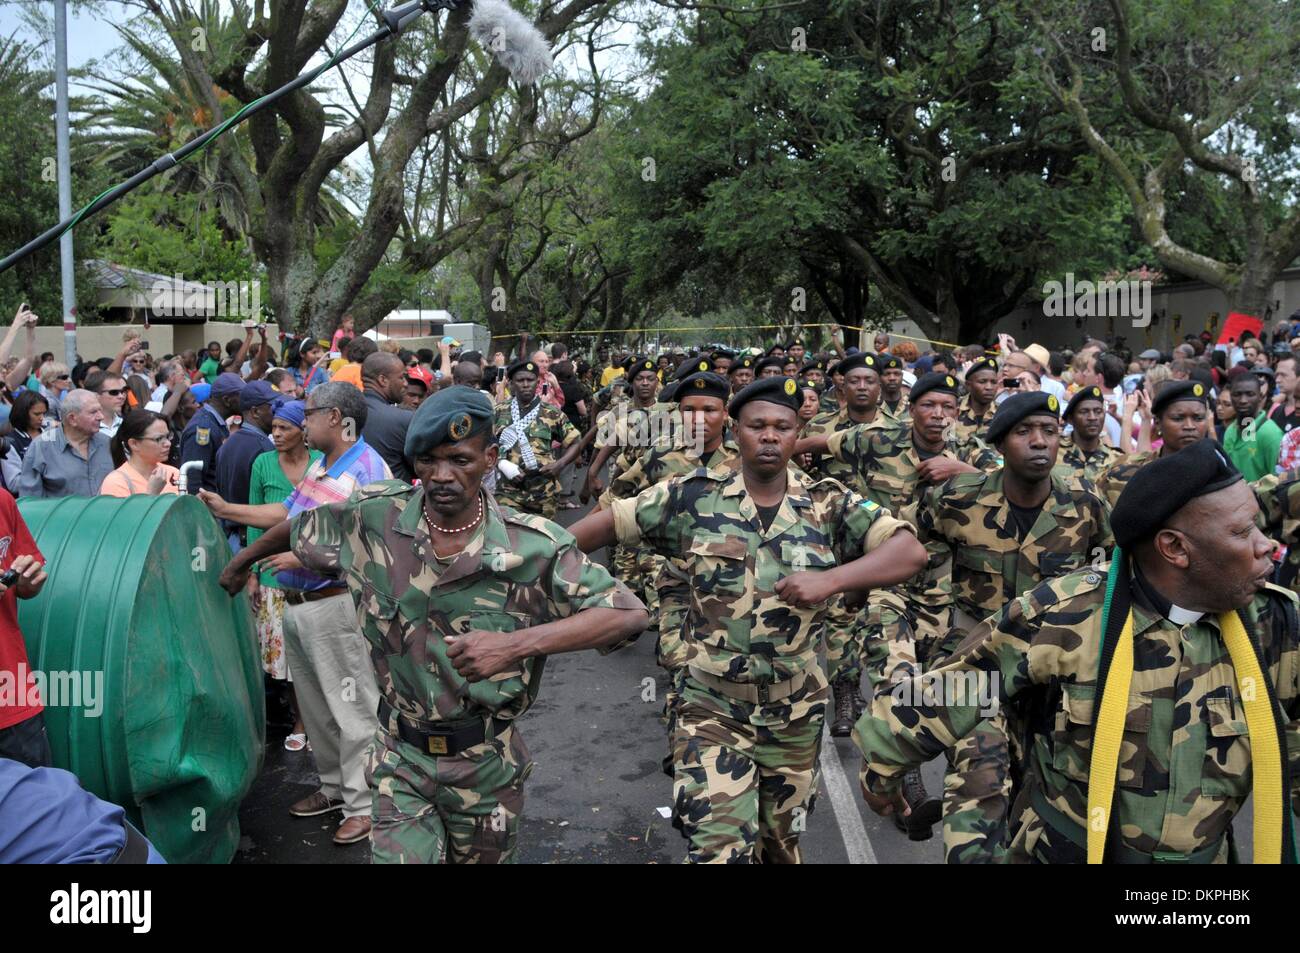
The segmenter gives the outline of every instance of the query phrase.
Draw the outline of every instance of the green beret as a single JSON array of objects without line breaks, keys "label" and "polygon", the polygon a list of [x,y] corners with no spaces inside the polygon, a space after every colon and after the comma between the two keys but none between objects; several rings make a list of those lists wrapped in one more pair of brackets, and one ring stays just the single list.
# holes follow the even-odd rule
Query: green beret
[{"label": "green beret", "polygon": [[673,399],[679,402],[688,396],[701,396],[714,397],[725,401],[730,397],[731,391],[728,381],[720,375],[709,371],[692,373],[673,385]]},{"label": "green beret", "polygon": [[914,404],[921,396],[932,391],[936,391],[950,394],[955,397],[959,396],[959,389],[955,378],[950,374],[939,372],[932,372],[921,376],[913,385],[909,393],[910,402]]},{"label": "green beret", "polygon": [[424,401],[415,412],[408,426],[404,446],[405,457],[412,458],[425,454],[444,443],[457,442],[484,432],[491,433],[495,409],[484,391],[462,386],[454,386],[441,389]]},{"label": "green beret", "polygon": [[746,369],[754,369],[754,360],[752,356],[746,355],[733,361],[728,370],[729,375],[739,370]]},{"label": "green beret", "polygon": [[744,405],[755,400],[769,402],[788,407],[797,413],[804,402],[798,383],[791,377],[770,377],[765,379],[757,380],[743,388],[731,401],[728,407],[728,413],[733,418],[737,418]]},{"label": "green beret", "polygon": [[1050,416],[1059,421],[1060,403],[1056,396],[1045,391],[1019,393],[1009,397],[1000,405],[988,426],[987,440],[997,446],[1013,427],[1029,416],[1042,415]]},{"label": "green beret", "polygon": [[1090,400],[1094,400],[1105,405],[1105,399],[1103,393],[1099,387],[1094,385],[1080,389],[1071,399],[1067,405],[1064,416],[1068,422],[1081,404]]},{"label": "green beret", "polygon": [[1164,384],[1152,402],[1152,413],[1156,418],[1171,404],[1178,401],[1192,401],[1207,405],[1209,401],[1209,392],[1201,382],[1189,380],[1171,381]]},{"label": "green beret", "polygon": [[532,373],[536,375],[540,373],[536,364],[530,359],[518,360],[510,366],[507,371],[507,378],[513,378],[517,373],[524,372]]}]

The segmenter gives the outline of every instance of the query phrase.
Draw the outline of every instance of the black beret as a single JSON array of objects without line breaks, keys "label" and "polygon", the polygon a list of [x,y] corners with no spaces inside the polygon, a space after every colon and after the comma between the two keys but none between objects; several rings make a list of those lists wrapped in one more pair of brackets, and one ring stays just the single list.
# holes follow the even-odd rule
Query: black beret
[{"label": "black beret", "polygon": [[507,371],[507,378],[513,378],[516,373],[527,371],[529,373],[538,374],[539,370],[536,364],[530,359],[523,359],[511,364]]},{"label": "black beret", "polygon": [[996,374],[999,370],[997,361],[991,357],[985,356],[975,359],[965,372],[967,378],[978,371],[991,370]]},{"label": "black beret", "polygon": [[932,391],[937,391],[950,394],[955,397],[959,396],[958,386],[955,378],[950,374],[938,372],[932,372],[922,375],[913,385],[909,394],[910,401],[914,403],[923,395]]},{"label": "black beret", "polygon": [[746,369],[754,369],[754,358],[749,354],[734,360],[728,370],[729,375],[739,370]]},{"label": "black beret", "polygon": [[790,348],[797,346],[802,347],[804,346],[803,342],[801,338],[795,338],[790,340],[786,347],[787,351]]},{"label": "black beret", "polygon": [[826,366],[824,360],[810,360],[805,362],[801,369],[801,373],[807,373],[815,370],[825,372]]},{"label": "black beret", "polygon": [[658,366],[656,361],[646,358],[639,358],[637,361],[633,362],[626,372],[629,380],[631,380],[641,373],[649,371],[657,375],[658,371]]},{"label": "black beret", "polygon": [[697,357],[683,362],[674,370],[673,379],[679,381],[691,375],[715,371],[713,360],[706,357]]},{"label": "black beret", "polygon": [[1059,420],[1060,403],[1056,395],[1039,391],[1015,394],[1004,401],[998,408],[987,429],[987,440],[996,446],[1014,426],[1029,416],[1038,415],[1049,415]]},{"label": "black beret", "polygon": [[1227,457],[1214,439],[1206,437],[1175,453],[1156,459],[1142,467],[1128,480],[1111,513],[1111,525],[1116,542],[1122,549],[1152,536],[1179,510],[1193,499],[1223,489],[1244,478]]},{"label": "black beret", "polygon": [[1094,385],[1080,389],[1070,400],[1065,410],[1064,419],[1069,420],[1074,413],[1083,402],[1094,400],[1105,404],[1105,396],[1099,387]]},{"label": "black beret", "polygon": [[879,371],[879,363],[875,355],[863,352],[859,352],[840,361],[835,367],[835,373],[846,374],[853,369],[866,368]]},{"label": "black beret", "polygon": [[626,374],[630,375],[632,367],[639,362],[646,359],[641,356],[633,354],[628,356],[621,364]]},{"label": "black beret", "polygon": [[735,360],[735,353],[727,349],[718,348],[712,352],[712,356],[715,361],[721,359]]},{"label": "black beret", "polygon": [[1157,417],[1172,403],[1184,400],[1199,402],[1208,406],[1209,400],[1209,390],[1199,381],[1186,380],[1184,381],[1171,381],[1164,384],[1154,399],[1152,405],[1152,414]]},{"label": "black beret", "polygon": [[482,432],[491,433],[494,415],[492,403],[483,391],[466,387],[447,387],[436,392],[422,403],[411,418],[405,438],[404,453],[407,458],[414,458],[430,451],[443,443],[460,441]]},{"label": "black beret", "polygon": [[700,396],[715,397],[726,402],[731,394],[730,384],[724,377],[711,371],[692,373],[680,381],[673,384],[673,394],[671,399],[679,401],[689,396]]},{"label": "black beret", "polygon": [[758,361],[754,368],[756,375],[759,374],[768,367],[776,367],[779,371],[783,369],[786,363],[785,358],[769,356]]},{"label": "black beret", "polygon": [[804,401],[798,385],[792,377],[770,377],[765,379],[758,380],[746,386],[732,398],[728,407],[728,413],[733,418],[738,418],[741,408],[746,404],[755,400],[771,402],[788,407],[797,413]]},{"label": "black beret", "polygon": [[882,354],[876,356],[877,369],[882,371],[889,369],[903,369],[903,362],[896,356],[889,354]]}]

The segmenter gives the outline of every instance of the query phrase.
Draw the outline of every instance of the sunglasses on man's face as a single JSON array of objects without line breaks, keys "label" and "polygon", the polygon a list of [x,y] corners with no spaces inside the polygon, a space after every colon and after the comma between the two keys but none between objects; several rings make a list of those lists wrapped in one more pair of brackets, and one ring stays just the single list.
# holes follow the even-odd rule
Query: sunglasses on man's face
[{"label": "sunglasses on man's face", "polygon": [[120,388],[118,389],[106,389],[96,392],[101,395],[107,395],[116,397],[121,396],[126,393],[126,388]]},{"label": "sunglasses on man's face", "polygon": [[57,380],[70,380],[70,374],[63,374],[56,377]]}]

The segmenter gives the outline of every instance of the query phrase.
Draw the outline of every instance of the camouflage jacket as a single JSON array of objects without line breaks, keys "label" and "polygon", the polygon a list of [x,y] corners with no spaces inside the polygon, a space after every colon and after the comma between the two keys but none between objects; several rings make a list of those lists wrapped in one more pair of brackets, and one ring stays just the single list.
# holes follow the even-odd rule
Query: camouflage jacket
[{"label": "camouflage jacket", "polygon": [[[561,446],[561,453],[582,437],[562,411],[543,401],[536,417],[526,430],[526,435],[539,467],[554,462],[557,458],[552,448],[552,442],[558,442]],[[494,433],[498,438],[503,430],[511,424],[511,399],[497,404],[494,425]],[[503,458],[523,468],[523,457],[520,448],[517,443],[511,450],[503,454]]]},{"label": "camouflage jacket", "polygon": [[[911,422],[877,427],[873,425],[858,426],[830,435],[827,452],[841,462],[851,465],[856,476],[852,486],[862,489],[863,495],[896,514],[901,514],[925,486],[919,482],[918,468],[922,461],[914,446]],[[947,547],[932,541],[927,547],[930,558],[926,570],[904,585],[909,597],[928,606],[948,605],[951,598],[951,577],[950,554]],[[1002,464],[1001,455],[975,438],[962,445],[951,433],[942,455],[954,458],[983,470],[998,469]]]},{"label": "camouflage jacket", "polygon": [[[847,430],[857,426],[863,426],[869,429],[885,429],[893,424],[878,410],[874,419],[868,424],[860,425],[853,421],[847,409],[838,409],[832,413],[816,415],[808,424],[804,436],[827,435]],[[851,463],[843,461],[828,453],[816,455],[814,459],[814,474],[835,479],[859,493],[864,493],[867,488],[858,478],[858,473]]]},{"label": "camouflage jacket", "polygon": [[730,471],[738,468],[740,463],[739,449],[728,431],[721,444],[704,464],[689,448],[677,448],[669,444],[660,444],[651,448],[626,470],[612,480],[609,487],[601,497],[600,503],[603,508],[608,508],[614,499],[629,499],[656,484],[675,477],[689,474],[702,467]]},{"label": "camouflage jacket", "polygon": [[1300,593],[1300,469],[1291,469],[1282,474],[1267,475],[1252,483],[1259,509],[1256,522],[1263,533],[1288,549],[1277,573],[1277,583]]},{"label": "camouflage jacket", "polygon": [[[974,629],[946,664],[920,678],[933,680],[929,699],[911,683],[891,695],[883,692],[855,729],[855,739],[865,756],[864,783],[878,795],[894,790],[906,769],[934,758],[968,734],[982,718],[979,703],[967,704],[995,681],[994,698],[1027,729],[1025,781],[1012,813],[1010,860],[1082,862],[1084,852],[1047,828],[1032,805],[1035,787],[1053,808],[1081,826],[1085,822],[1106,578],[1104,567],[1047,580]],[[1233,667],[1214,616],[1180,627],[1143,605],[1135,592],[1133,603],[1136,661],[1116,783],[1117,822],[1111,825],[1125,847],[1144,852],[1190,853],[1217,843],[1251,791],[1250,741]],[[1300,811],[1300,652],[1295,595],[1272,585],[1255,597],[1243,614],[1259,642],[1288,738],[1292,810]],[[956,704],[933,705],[934,694],[971,677],[979,685]],[[1226,842],[1216,856],[1226,859]]]},{"label": "camouflage jacket", "polygon": [[1112,465],[1101,473],[1096,480],[1097,487],[1110,508],[1113,508],[1127,483],[1139,469],[1156,458],[1157,454],[1151,451],[1123,455]]},{"label": "camouflage jacket", "polygon": [[590,608],[636,609],[642,604],[602,567],[586,559],[566,530],[546,519],[501,509],[484,493],[485,518],[462,552],[444,566],[435,556],[422,514],[423,490],[392,480],[365,486],[344,503],[319,506],[293,519],[292,550],[310,570],[343,577],[356,604],[361,631],[369,644],[378,687],[389,704],[410,717],[430,721],[452,721],[491,714],[508,719],[521,715],[535,699],[545,658],[529,657],[517,668],[482,681],[468,683],[449,662],[444,638],[477,629],[508,632],[535,626]]},{"label": "camouflage jacket", "polygon": [[887,420],[899,423],[910,422],[909,413],[909,403],[905,388],[896,408],[891,409],[882,396],[878,410]]},{"label": "camouflage jacket", "polygon": [[842,409],[834,388],[828,388],[821,393],[819,397],[819,415],[824,414],[837,414]]},{"label": "camouflage jacket", "polygon": [[1051,493],[1026,537],[1021,540],[1004,491],[1004,469],[989,473],[959,474],[942,485],[926,489],[901,517],[916,526],[918,538],[924,543],[939,542],[951,551],[953,599],[958,607],[976,620],[983,620],[1048,577],[1054,578],[1108,559],[1113,544],[1107,509],[1092,487],[1053,476]]},{"label": "camouflage jacket", "polygon": [[971,406],[969,393],[961,398],[955,426],[955,433],[958,441],[968,441],[972,436],[982,440],[986,439],[987,430],[996,410],[994,405],[990,404],[982,415],[976,415]]},{"label": "camouflage jacket", "polygon": [[629,398],[616,403],[597,420],[597,433],[593,444],[597,450],[610,446],[617,448],[612,455],[611,484],[637,461],[646,450],[657,444],[667,442],[680,435],[680,416],[675,405],[658,401],[648,407],[641,407]]},{"label": "camouflage jacket", "polygon": [[683,636],[688,645],[689,664],[717,676],[741,683],[772,683],[806,671],[815,677],[821,671],[816,656],[820,624],[829,603],[801,609],[781,601],[772,589],[777,581],[798,571],[824,570],[858,558],[907,526],[880,507],[831,480],[813,481],[794,466],[788,467],[788,492],[766,533],[762,531],[756,507],[746,492],[742,471],[701,470],[656,485],[632,499],[614,501],[612,508],[619,542],[630,546],[645,545],[670,560],[679,560],[690,581],[690,604]]},{"label": "camouflage jacket", "polygon": [[1102,473],[1122,460],[1124,455],[1118,450],[1110,446],[1103,441],[1095,451],[1085,452],[1076,445],[1071,437],[1067,436],[1061,439],[1058,462],[1053,472],[1063,475],[1079,475],[1096,484]]}]

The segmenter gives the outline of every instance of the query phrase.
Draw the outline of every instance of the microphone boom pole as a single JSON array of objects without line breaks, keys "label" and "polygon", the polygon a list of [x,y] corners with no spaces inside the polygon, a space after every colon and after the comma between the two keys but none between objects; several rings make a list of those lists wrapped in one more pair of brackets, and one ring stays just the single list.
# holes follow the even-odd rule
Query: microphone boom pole
[{"label": "microphone boom pole", "polygon": [[19,262],[55,241],[85,218],[109,206],[145,182],[182,161],[234,126],[273,104],[284,96],[311,83],[324,73],[360,52],[391,36],[395,36],[423,13],[443,9],[453,10],[468,0],[411,0],[407,3],[381,13],[385,25],[373,34],[346,48],[320,66],[300,75],[293,80],[241,109],[235,116],[202,134],[175,152],[166,154],[130,178],[109,190],[72,216],[60,222],[0,261],[0,273],[5,272]]}]

